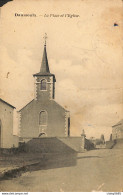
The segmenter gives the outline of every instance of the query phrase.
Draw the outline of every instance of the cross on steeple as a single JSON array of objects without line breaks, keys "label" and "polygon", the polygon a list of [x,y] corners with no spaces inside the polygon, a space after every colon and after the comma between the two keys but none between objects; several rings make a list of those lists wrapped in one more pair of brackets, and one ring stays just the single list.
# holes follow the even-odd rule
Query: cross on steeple
[{"label": "cross on steeple", "polygon": [[44,38],[44,46],[46,46],[46,39],[48,38],[46,32],[43,38]]}]

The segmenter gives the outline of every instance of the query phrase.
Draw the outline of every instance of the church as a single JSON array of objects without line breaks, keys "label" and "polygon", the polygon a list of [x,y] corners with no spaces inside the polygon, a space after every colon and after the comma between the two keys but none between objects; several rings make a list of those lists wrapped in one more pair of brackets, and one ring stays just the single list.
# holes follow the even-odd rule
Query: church
[{"label": "church", "polygon": [[64,108],[55,101],[55,87],[56,79],[54,74],[50,73],[50,72],[47,55],[46,46],[46,39],[45,41],[43,55],[42,61],[40,69],[40,72],[37,73],[33,75],[34,79],[35,92],[34,99],[26,105],[20,110],[18,111],[19,115],[19,123],[20,141],[24,141],[26,142],[33,138],[42,137],[69,137],[70,135],[70,113]]}]

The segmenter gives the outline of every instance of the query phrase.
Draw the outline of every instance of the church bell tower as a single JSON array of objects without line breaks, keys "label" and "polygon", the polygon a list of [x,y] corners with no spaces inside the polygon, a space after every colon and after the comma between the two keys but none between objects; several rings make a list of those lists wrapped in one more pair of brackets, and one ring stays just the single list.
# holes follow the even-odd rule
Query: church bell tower
[{"label": "church bell tower", "polygon": [[51,73],[50,72],[48,61],[46,47],[46,40],[47,38],[46,33],[44,37],[45,41],[43,55],[40,71],[40,72],[33,75],[33,76],[35,79],[35,100],[41,100],[41,101],[49,99],[50,100],[54,99],[55,97],[55,81],[56,83],[55,75]]}]

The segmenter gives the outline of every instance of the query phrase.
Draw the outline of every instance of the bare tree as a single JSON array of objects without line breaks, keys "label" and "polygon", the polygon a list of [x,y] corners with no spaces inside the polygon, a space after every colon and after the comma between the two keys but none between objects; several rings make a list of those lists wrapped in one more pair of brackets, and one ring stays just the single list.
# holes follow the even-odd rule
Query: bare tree
[{"label": "bare tree", "polygon": [[110,141],[112,141],[112,134],[110,134]]},{"label": "bare tree", "polygon": [[100,138],[100,139],[103,143],[104,144],[105,143],[105,139],[103,133]]}]

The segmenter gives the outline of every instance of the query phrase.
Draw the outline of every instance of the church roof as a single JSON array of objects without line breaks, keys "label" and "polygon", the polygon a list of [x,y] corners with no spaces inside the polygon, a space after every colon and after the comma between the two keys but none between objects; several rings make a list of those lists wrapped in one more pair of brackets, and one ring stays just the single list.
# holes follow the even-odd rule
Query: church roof
[{"label": "church roof", "polygon": [[33,75],[34,76],[55,76],[55,75],[51,73],[46,73],[48,72],[44,73],[40,72]]},{"label": "church roof", "polygon": [[50,73],[48,62],[47,54],[46,49],[46,45],[44,45],[44,48],[42,61],[40,71],[42,73]]},{"label": "church roof", "polygon": [[37,73],[32,76],[54,76],[55,78],[55,75],[51,73],[50,72],[48,61],[46,47],[46,43],[44,46],[43,56],[41,65],[40,72]]},{"label": "church roof", "polygon": [[27,106],[34,101],[34,99],[32,100],[23,107],[17,112],[19,112],[25,108]]},{"label": "church roof", "polygon": [[122,118],[119,122],[112,126],[113,127],[120,125],[123,125],[123,120]]},{"label": "church roof", "polygon": [[0,97],[0,101],[6,104],[14,109],[15,107],[10,104],[2,99]]}]

